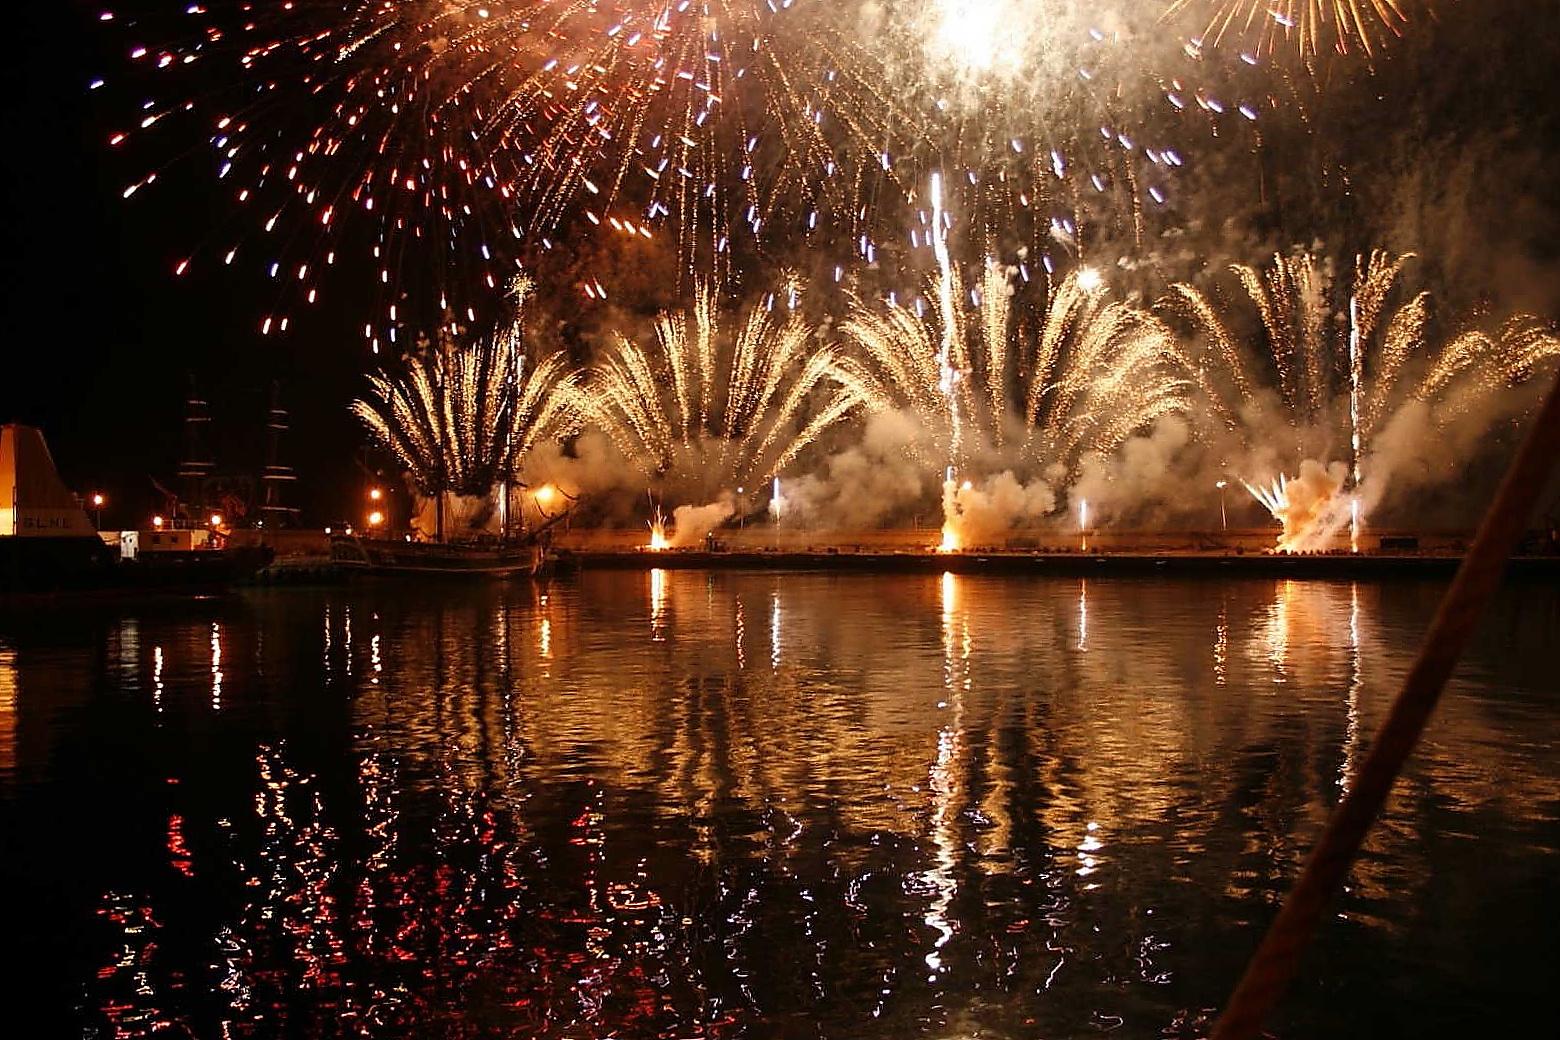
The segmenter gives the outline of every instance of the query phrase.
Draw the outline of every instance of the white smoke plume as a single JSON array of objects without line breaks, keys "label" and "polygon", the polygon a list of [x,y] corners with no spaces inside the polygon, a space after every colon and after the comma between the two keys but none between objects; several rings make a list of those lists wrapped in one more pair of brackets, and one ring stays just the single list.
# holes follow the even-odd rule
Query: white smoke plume
[{"label": "white smoke plume", "polygon": [[1009,470],[979,481],[947,482],[944,491],[945,531],[950,531],[961,548],[999,546],[1016,529],[1035,526],[1056,509],[1057,497],[1053,486],[1042,478],[1023,483]]},{"label": "white smoke plume", "polygon": [[1067,491],[1071,501],[1088,501],[1093,525],[1116,523],[1138,525],[1193,513],[1206,507],[1207,496],[1202,494],[1202,485],[1213,488],[1213,478],[1196,477],[1204,460],[1193,448],[1193,432],[1188,422],[1180,416],[1167,416],[1158,420],[1146,433],[1127,439],[1114,456],[1091,452],[1081,459],[1078,478]]},{"label": "white smoke plume", "polygon": [[1326,464],[1309,458],[1302,461],[1297,478],[1279,481],[1272,490],[1247,487],[1266,505],[1284,527],[1277,548],[1289,551],[1314,551],[1330,548],[1332,540],[1351,519],[1354,499],[1343,491],[1349,470],[1345,463],[1336,461]]},{"label": "white smoke plume", "polygon": [[859,531],[876,527],[926,499],[932,486],[930,466],[917,458],[916,447],[926,436],[921,424],[908,412],[882,410],[867,419],[859,442],[827,456],[815,471],[782,481],[782,508],[786,524],[813,530]]},{"label": "white smoke plume", "polygon": [[728,495],[723,495],[719,500],[702,506],[680,505],[673,510],[671,526],[667,532],[667,540],[670,547],[686,547],[699,545],[709,533],[733,516],[735,512],[735,501]]}]

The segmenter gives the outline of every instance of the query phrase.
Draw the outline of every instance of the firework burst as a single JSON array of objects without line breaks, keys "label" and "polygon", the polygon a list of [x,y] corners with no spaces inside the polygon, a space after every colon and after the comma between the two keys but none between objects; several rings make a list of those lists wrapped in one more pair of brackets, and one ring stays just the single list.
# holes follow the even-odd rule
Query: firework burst
[{"label": "firework burst", "polygon": [[1251,47],[1257,53],[1271,53],[1283,49],[1296,51],[1303,56],[1314,56],[1328,50],[1343,54],[1358,50],[1370,56],[1401,35],[1407,25],[1414,0],[1170,0],[1164,17],[1203,18],[1200,36],[1216,46],[1228,41]]},{"label": "firework burst", "polygon": [[701,283],[686,311],[662,313],[655,322],[651,346],[643,346],[620,334],[593,367],[589,393],[592,415],[626,455],[643,461],[656,481],[678,494],[707,501],[719,493],[760,485],[774,476],[827,429],[850,415],[864,402],[861,392],[830,348],[817,346],[814,328],[789,306],[790,292],[781,300],[772,295],[740,317],[733,328],[724,326],[716,291]]},{"label": "firework burst", "polygon": [[474,344],[460,345],[446,335],[410,354],[400,375],[371,374],[372,396],[352,402],[351,411],[364,423],[373,439],[394,456],[417,489],[425,495],[488,496],[497,485],[515,481],[525,458],[537,444],[577,433],[581,420],[580,374],[558,353],[527,366],[519,321],[492,337]]},{"label": "firework burst", "polygon": [[[1150,225],[1173,214],[1174,183],[1189,151],[1211,131],[1231,136],[1258,119],[1266,99],[1224,96],[1203,87],[1209,65],[1197,48],[1188,48],[1141,4],[1074,0],[913,0],[868,8],[865,33],[881,42],[881,76],[923,117],[927,128],[911,149],[891,158],[900,184],[924,185],[933,171],[946,171],[947,203],[962,214],[967,248],[1004,254],[1017,241],[1044,242],[1044,248],[1075,261],[1093,241],[1144,241]],[[917,193],[911,192],[911,209],[902,218],[913,246],[924,245],[937,234]]]},{"label": "firework burst", "polygon": [[[1493,422],[1499,413],[1496,396],[1560,358],[1560,340],[1552,329],[1526,314],[1511,318],[1493,335],[1477,329],[1454,335],[1437,348],[1430,342],[1431,300],[1423,291],[1394,304],[1402,271],[1411,254],[1395,255],[1378,250],[1356,258],[1352,279],[1341,281],[1326,260],[1308,253],[1275,257],[1265,270],[1239,265],[1231,269],[1257,319],[1266,353],[1252,357],[1240,348],[1233,310],[1223,310],[1201,291],[1184,283],[1173,286],[1163,306],[1194,329],[1203,346],[1197,377],[1207,406],[1210,440],[1233,435],[1246,453],[1275,449],[1305,475],[1305,509],[1295,508],[1294,481],[1283,479],[1245,485],[1262,504],[1286,523],[1281,548],[1312,548],[1324,543],[1342,523],[1359,524],[1358,505],[1378,499],[1398,453],[1378,449],[1377,441],[1396,441],[1389,429],[1410,412],[1427,424],[1422,439],[1433,442],[1438,432],[1469,420]],[[1328,465],[1318,461],[1341,457],[1349,461]],[[1278,442],[1258,446],[1259,437]]]},{"label": "firework burst", "polygon": [[[933,459],[951,458],[961,472],[984,455],[986,468],[1023,462],[1038,470],[1057,468],[1072,475],[1085,452],[1113,454],[1129,436],[1162,416],[1182,411],[1190,404],[1188,366],[1168,326],[1151,313],[1120,302],[1106,302],[1104,291],[1090,272],[1074,272],[1055,285],[1032,335],[1019,336],[1011,309],[1012,271],[988,262],[972,308],[950,308],[954,327],[945,330],[943,311],[890,304],[872,307],[858,300],[838,332],[853,349],[847,365],[874,408],[913,411],[922,420],[930,441],[921,448]],[[954,274],[952,287],[932,286],[928,295],[962,299],[965,295]]]},{"label": "firework burst", "polygon": [[375,352],[448,310],[478,324],[519,262],[584,237],[669,240],[684,286],[701,276],[730,282],[747,258],[784,247],[876,260],[880,244],[929,239],[917,192],[931,169],[947,169],[976,248],[989,253],[993,239],[1042,239],[1076,255],[1095,225],[1143,236],[1146,211],[1165,205],[1187,141],[1256,118],[1262,103],[1217,98],[1191,84],[1198,65],[1138,4],[1043,0],[851,2],[740,0],[308,0],[272,5],[221,1],[188,6],[182,24],[117,18],[134,62],[135,121],[110,137],[152,171],[125,189],[132,196],[164,175],[193,139],[207,138],[219,181],[231,186],[239,214],[193,252],[258,271],[279,282],[279,310],[265,318],[263,331],[285,329],[295,308],[320,301],[334,270],[368,271],[382,295],[362,331]]},{"label": "firework burst", "polygon": [[[857,40],[839,27],[831,4],[729,0],[671,3],[642,0],[309,0],[273,5],[221,1],[188,7],[184,27],[118,18],[149,95],[139,106],[136,128],[113,133],[112,144],[129,147],[150,134],[183,147],[190,131],[165,128],[193,120],[212,146],[219,176],[270,236],[256,241],[249,222],[235,222],[232,241],[213,248],[228,263],[257,262],[269,277],[296,283],[303,302],[316,303],[327,271],[338,265],[369,269],[386,290],[385,310],[364,328],[375,351],[408,318],[400,293],[414,290],[476,322],[478,304],[504,285],[527,251],[550,248],[556,235],[674,236],[686,270],[724,270],[739,232],[756,236],[772,225],[851,236],[865,216],[856,199],[864,180],[883,172],[882,151],[917,135],[914,122],[874,78]],[[125,190],[129,197],[159,178],[168,164],[151,160],[156,168]],[[287,316],[269,315],[263,330],[285,328]]]}]

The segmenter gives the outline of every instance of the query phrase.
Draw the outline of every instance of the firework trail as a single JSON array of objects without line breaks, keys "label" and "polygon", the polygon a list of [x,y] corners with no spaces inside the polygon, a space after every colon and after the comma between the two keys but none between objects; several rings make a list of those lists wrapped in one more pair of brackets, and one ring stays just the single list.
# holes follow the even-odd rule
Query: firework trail
[{"label": "firework trail", "polygon": [[1228,41],[1251,47],[1256,54],[1270,54],[1285,48],[1307,57],[1331,50],[1344,55],[1356,49],[1370,56],[1401,35],[1408,23],[1411,7],[1424,6],[1421,0],[1318,0],[1169,0],[1164,18],[1173,20],[1183,15],[1192,20],[1203,18],[1200,36],[1216,46]]},{"label": "firework trail", "polygon": [[686,311],[662,313],[655,322],[652,346],[643,346],[620,334],[591,369],[589,392],[591,415],[628,457],[641,460],[658,483],[681,496],[707,501],[740,488],[757,488],[787,466],[825,430],[849,416],[863,403],[862,391],[839,364],[833,349],[815,345],[815,329],[784,301],[772,295],[743,314],[732,329],[724,326],[718,297],[712,286],[699,284]]},{"label": "firework trail", "polygon": [[406,357],[404,372],[393,376],[384,372],[369,376],[373,396],[352,402],[351,411],[364,423],[373,439],[394,456],[423,495],[488,496],[497,485],[515,481],[525,457],[541,442],[563,438],[579,430],[582,415],[581,374],[560,354],[550,355],[527,367],[519,320],[487,340],[464,346],[445,335]]},{"label": "firework trail", "polygon": [[[1298,504],[1295,481],[1284,477],[1243,484],[1286,526],[1279,548],[1302,549],[1323,546],[1343,523],[1360,524],[1362,508],[1379,499],[1399,454],[1376,446],[1410,410],[1429,424],[1423,438],[1433,444],[1437,431],[1466,420],[1493,419],[1496,396],[1560,357],[1560,336],[1531,316],[1520,315],[1507,320],[1495,335],[1472,329],[1454,336],[1437,349],[1430,343],[1431,299],[1422,291],[1395,306],[1389,305],[1410,254],[1395,255],[1379,250],[1356,258],[1353,279],[1337,287],[1328,262],[1309,253],[1275,257],[1265,271],[1242,265],[1231,268],[1258,320],[1267,352],[1255,358],[1240,349],[1233,311],[1222,310],[1201,291],[1184,283],[1173,285],[1163,307],[1186,321],[1204,344],[1198,379],[1211,419],[1210,439],[1230,433],[1252,450],[1258,437],[1283,442],[1276,447],[1301,469]],[[1348,462],[1326,461],[1346,447]]]}]

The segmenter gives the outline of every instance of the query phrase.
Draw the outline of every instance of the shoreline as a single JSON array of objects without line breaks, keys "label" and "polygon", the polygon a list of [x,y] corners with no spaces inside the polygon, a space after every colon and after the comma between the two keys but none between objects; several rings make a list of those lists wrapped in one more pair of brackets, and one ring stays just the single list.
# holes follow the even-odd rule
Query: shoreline
[{"label": "shoreline", "polygon": [[[1406,577],[1452,577],[1462,560],[1461,554],[1244,553],[1199,551],[1073,552],[1009,551],[943,553],[932,551],[824,550],[582,549],[557,549],[557,570],[732,569],[1079,576],[1144,575],[1242,575],[1303,578]],[[1525,555],[1509,558],[1505,577],[1560,578],[1560,555]]]}]

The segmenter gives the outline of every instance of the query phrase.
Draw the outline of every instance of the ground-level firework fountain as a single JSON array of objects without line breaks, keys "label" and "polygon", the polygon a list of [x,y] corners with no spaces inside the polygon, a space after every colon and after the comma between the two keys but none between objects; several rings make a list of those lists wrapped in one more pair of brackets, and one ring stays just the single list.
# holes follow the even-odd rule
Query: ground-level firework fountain
[{"label": "ground-level firework fountain", "polygon": [[[1298,477],[1292,480],[1281,475],[1265,487],[1245,483],[1247,490],[1284,526],[1276,547],[1281,551],[1292,552],[1312,551],[1327,548],[1340,529],[1358,519],[1358,500],[1344,491],[1346,469],[1341,462],[1326,467],[1309,458],[1302,463]],[[1351,546],[1357,549],[1357,541],[1351,536]]]},{"label": "ground-level firework fountain", "polygon": [[[847,289],[836,321],[794,281],[729,318],[727,301],[707,285],[688,308],[663,312],[643,336],[617,335],[580,371],[555,355],[525,362],[517,330],[470,348],[441,342],[407,358],[405,376],[381,376],[358,412],[420,486],[479,498],[505,482],[555,486],[596,505],[605,521],[644,524],[644,493],[666,511],[650,521],[656,547],[694,547],[722,526],[785,521],[788,535],[920,524],[929,509],[941,514],[926,548],[964,552],[1061,535],[1056,544],[1109,545],[1111,530],[1157,523],[1185,529],[1204,504],[1184,490],[1240,481],[1282,526],[1276,548],[1293,551],[1331,550],[1346,527],[1357,550],[1364,521],[1381,508],[1402,510],[1403,492],[1461,480],[1487,432],[1519,415],[1532,376],[1560,359],[1560,336],[1533,318],[1515,317],[1492,334],[1470,329],[1431,349],[1432,316],[1425,293],[1396,304],[1390,299],[1407,257],[1376,253],[1359,258],[1346,294],[1334,289],[1330,264],[1306,253],[1277,257],[1267,268],[1235,268],[1243,295],[1229,305],[1190,285],[1176,285],[1155,305],[1116,301],[1104,275],[1083,266],[1017,291],[1018,268],[988,259],[968,286],[941,235],[931,241],[938,262],[919,298],[869,300]],[[771,494],[767,511],[749,495],[785,474],[787,495]]]},{"label": "ground-level firework fountain", "polygon": [[1175,284],[1162,307],[1202,342],[1196,369],[1204,418],[1199,434],[1226,456],[1245,460],[1233,469],[1253,495],[1284,527],[1276,546],[1293,551],[1329,549],[1347,528],[1349,548],[1359,552],[1366,518],[1394,494],[1458,480],[1490,430],[1521,414],[1533,374],[1560,359],[1560,335],[1533,318],[1520,315],[1505,322],[1493,336],[1477,329],[1461,332],[1437,348],[1429,339],[1434,318],[1428,293],[1391,303],[1409,256],[1376,251],[1356,258],[1352,279],[1339,287],[1327,259],[1303,252],[1275,257],[1266,268],[1232,267],[1253,312],[1265,350],[1254,355],[1242,349],[1238,325],[1251,320],[1218,306],[1198,288]]}]

